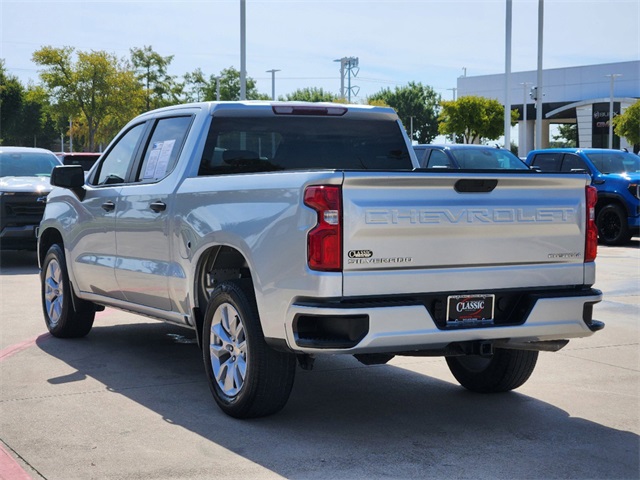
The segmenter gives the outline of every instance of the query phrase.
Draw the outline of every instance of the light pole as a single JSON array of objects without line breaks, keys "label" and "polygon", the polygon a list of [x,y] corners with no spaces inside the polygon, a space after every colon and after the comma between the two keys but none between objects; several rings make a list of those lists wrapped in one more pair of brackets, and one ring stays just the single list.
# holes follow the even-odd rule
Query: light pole
[{"label": "light pole", "polygon": [[275,100],[275,73],[279,71],[281,71],[277,69],[274,69],[266,71],[267,73],[271,73],[272,79],[272,100],[276,101]]},{"label": "light pole", "polygon": [[[455,88],[449,88],[446,90],[451,90],[453,93],[453,100],[455,103],[456,99],[456,94],[457,88],[453,87]],[[456,135],[455,131],[452,135],[452,143],[455,144],[456,144]]]},{"label": "light pole", "polygon": [[539,0],[538,7],[538,47],[537,70],[537,84],[536,113],[536,127],[535,148],[538,149],[542,148],[542,117],[543,77],[542,73],[543,45],[544,4],[544,0]]},{"label": "light pole", "polygon": [[611,149],[613,148],[613,117],[614,111],[613,113],[614,107],[614,78],[622,76],[622,74],[610,74],[605,77],[610,77],[610,91],[609,114],[609,119],[608,148]]},{"label": "light pole", "polygon": [[246,100],[246,0],[240,0],[240,10],[241,24],[240,28],[241,40],[241,50],[240,73],[240,100]]},{"label": "light pole", "polygon": [[522,82],[521,85],[523,85],[523,141],[523,145],[522,152],[520,156],[526,156],[528,152],[527,137],[527,87],[532,84],[529,82]]},{"label": "light pole", "polygon": [[220,101],[220,81],[222,77],[220,76],[216,76],[218,77],[214,77],[216,81],[216,101]]},{"label": "light pole", "polygon": [[506,0],[506,4],[505,51],[505,92],[504,115],[504,134],[505,148],[510,150],[511,146],[511,141],[510,137],[511,125],[510,85],[511,79],[511,59],[512,15],[512,0]]}]

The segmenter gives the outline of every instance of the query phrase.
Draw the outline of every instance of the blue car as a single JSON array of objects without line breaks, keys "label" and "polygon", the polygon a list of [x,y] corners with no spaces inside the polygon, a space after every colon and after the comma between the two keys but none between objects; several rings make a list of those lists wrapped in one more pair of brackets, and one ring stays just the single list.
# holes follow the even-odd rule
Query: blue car
[{"label": "blue car", "polygon": [[633,235],[640,234],[640,156],[626,151],[602,149],[559,148],[555,149],[533,150],[528,154],[526,163],[534,168],[543,172],[586,172],[592,177],[592,185],[598,189],[598,202],[596,208],[596,220],[600,243],[607,245],[619,245],[627,243]]}]

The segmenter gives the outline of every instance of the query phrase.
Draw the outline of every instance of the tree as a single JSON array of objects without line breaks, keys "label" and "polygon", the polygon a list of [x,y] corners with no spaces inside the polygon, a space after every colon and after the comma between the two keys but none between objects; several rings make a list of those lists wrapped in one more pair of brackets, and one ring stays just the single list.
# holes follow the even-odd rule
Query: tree
[{"label": "tree", "polygon": [[413,125],[413,137],[420,143],[429,143],[438,135],[438,125],[437,121],[439,96],[431,87],[420,84],[422,83],[409,82],[405,87],[396,87],[393,91],[388,88],[382,90],[367,98],[367,103],[382,102],[396,110],[405,127],[410,130]]},{"label": "tree", "polygon": [[205,90],[208,86],[208,82],[200,68],[198,68],[192,72],[189,72],[184,75],[185,97],[188,102],[199,102],[205,99]]},{"label": "tree", "polygon": [[109,118],[116,118],[120,128],[128,120],[142,111],[144,103],[144,94],[133,72],[123,62],[113,55],[103,51],[77,52],[77,62],[72,61],[73,47],[54,48],[47,46],[33,53],[33,62],[46,68],[40,75],[50,97],[56,102],[56,109],[62,116],[74,118],[82,128],[86,129],[86,138],[83,147],[91,151],[95,150],[97,133],[102,132]]},{"label": "tree", "polygon": [[[442,109],[439,116],[439,133],[445,135],[462,135],[465,143],[475,143],[484,140],[495,140],[504,134],[504,107],[498,100],[475,96],[464,96],[452,101],[444,101],[440,102]],[[511,124],[515,125],[519,117],[518,110],[511,110]]]},{"label": "tree", "polygon": [[176,89],[180,90],[179,86],[176,84],[175,77],[168,74],[167,70],[174,57],[173,55],[164,57],[153,50],[151,46],[145,46],[142,48],[131,48],[131,61],[135,70],[137,77],[145,91],[145,103],[147,111],[153,109],[170,105],[180,102],[176,94]]},{"label": "tree", "polygon": [[[229,101],[240,100],[240,72],[233,67],[222,70],[219,76],[211,75],[206,85],[203,89],[204,95],[204,101],[212,101],[217,99],[217,78],[219,78],[220,100],[225,100]],[[257,90],[254,79],[250,77],[246,77],[246,100],[270,100],[271,96],[264,94],[260,94]]]},{"label": "tree", "polygon": [[334,102],[342,100],[340,97],[329,92],[325,92],[322,88],[306,87],[295,91],[284,96],[280,96],[278,100],[285,101],[297,101],[320,102]]},{"label": "tree", "polygon": [[0,60],[0,144],[8,144],[21,145],[16,139],[20,136],[24,89],[18,78],[7,73],[4,66],[4,60]]},{"label": "tree", "polygon": [[637,154],[640,150],[640,101],[636,101],[635,103],[626,109],[624,113],[613,118],[613,123],[616,135],[623,137],[633,146],[633,151]]},{"label": "tree", "polygon": [[562,124],[558,126],[558,135],[553,135],[553,140],[550,144],[550,147],[555,148],[574,147],[578,147],[578,134],[577,123],[571,124]]},{"label": "tree", "polygon": [[0,144],[22,146],[37,146],[52,149],[56,147],[57,131],[51,113],[46,93],[42,87],[30,85],[25,88],[17,77],[7,74],[4,69],[4,62],[0,59]]}]

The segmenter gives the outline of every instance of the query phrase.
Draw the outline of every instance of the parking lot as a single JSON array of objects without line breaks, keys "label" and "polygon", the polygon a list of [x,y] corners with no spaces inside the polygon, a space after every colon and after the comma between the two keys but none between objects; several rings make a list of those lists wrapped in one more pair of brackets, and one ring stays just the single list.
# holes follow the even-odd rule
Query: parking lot
[{"label": "parking lot", "polygon": [[575,340],[558,353],[541,353],[533,377],[517,391],[494,396],[468,393],[456,383],[442,358],[395,357],[388,365],[366,367],[350,357],[318,358],[313,371],[298,370],[291,398],[281,414],[256,420],[237,421],[219,411],[208,389],[192,331],[110,309],[98,314],[92,333],[80,340],[59,340],[47,334],[40,307],[38,270],[33,252],[4,252],[0,266],[0,479],[272,479],[276,478],[315,479],[516,478],[635,479],[640,478],[640,239],[636,238],[626,247],[599,247],[596,287],[604,291],[605,300],[595,308],[594,317],[605,322],[607,327],[590,338]]}]

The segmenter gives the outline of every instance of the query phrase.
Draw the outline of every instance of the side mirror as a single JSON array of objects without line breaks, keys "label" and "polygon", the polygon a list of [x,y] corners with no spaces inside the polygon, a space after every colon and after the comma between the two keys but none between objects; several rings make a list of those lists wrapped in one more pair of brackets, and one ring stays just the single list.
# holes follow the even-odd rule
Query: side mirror
[{"label": "side mirror", "polygon": [[65,165],[63,166],[57,166],[53,169],[50,180],[51,185],[69,189],[73,191],[81,200],[84,198],[85,192],[84,188],[85,182],[85,177],[83,168],[79,165]]}]

